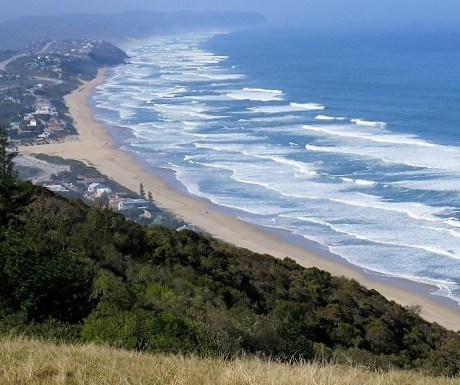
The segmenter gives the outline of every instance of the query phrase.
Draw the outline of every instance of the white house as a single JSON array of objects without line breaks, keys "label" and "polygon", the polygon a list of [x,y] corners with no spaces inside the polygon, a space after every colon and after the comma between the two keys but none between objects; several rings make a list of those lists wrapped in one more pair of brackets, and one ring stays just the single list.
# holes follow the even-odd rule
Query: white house
[{"label": "white house", "polygon": [[135,208],[143,208],[147,207],[150,203],[148,200],[142,199],[122,199],[118,204],[118,209],[119,211],[124,210]]},{"label": "white house", "polygon": [[100,197],[105,193],[108,195],[110,195],[112,191],[109,187],[103,186],[104,187],[99,187],[95,189],[95,196],[99,198]]},{"label": "white house", "polygon": [[187,225],[187,224],[177,228],[176,231],[181,232],[179,231],[188,230],[196,232],[197,231],[195,226],[191,225]]},{"label": "white house", "polygon": [[87,191],[91,193],[95,193],[98,188],[105,188],[106,186],[100,183],[94,182],[96,183],[90,183],[92,184],[88,185]]}]

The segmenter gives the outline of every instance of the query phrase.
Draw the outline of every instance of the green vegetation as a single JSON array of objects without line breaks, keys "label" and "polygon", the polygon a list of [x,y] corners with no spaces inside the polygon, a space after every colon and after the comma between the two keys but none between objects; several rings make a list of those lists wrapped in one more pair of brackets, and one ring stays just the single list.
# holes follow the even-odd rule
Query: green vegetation
[{"label": "green vegetation", "polygon": [[374,290],[367,290],[355,281],[333,276],[315,268],[303,268],[290,259],[281,260],[234,247],[190,231],[176,231],[159,228],[147,229],[104,207],[88,207],[80,201],[69,201],[30,183],[14,181],[7,186],[0,185],[0,333],[28,335],[72,342],[92,342],[130,349],[158,352],[191,354],[209,357],[236,357],[243,353],[285,361],[294,359],[344,362],[384,369],[391,367],[422,370],[437,375],[455,376],[460,374],[460,335],[422,320],[414,309],[407,309],[387,300]]},{"label": "green vegetation", "polygon": [[89,57],[93,63],[101,67],[106,66],[116,65],[121,63],[128,57],[125,53],[117,47],[112,44],[103,41],[93,47],[92,51],[89,53]]},{"label": "green vegetation", "polygon": [[17,177],[17,173],[14,169],[14,159],[17,155],[17,150],[11,150],[9,151],[7,147],[8,143],[6,133],[4,129],[0,125],[0,184],[6,188],[12,184],[14,184]]},{"label": "green vegetation", "polygon": [[33,105],[35,100],[34,97],[26,92],[24,87],[17,85],[0,94],[0,125],[5,126],[14,121],[21,121],[24,115],[33,111],[34,109]]}]

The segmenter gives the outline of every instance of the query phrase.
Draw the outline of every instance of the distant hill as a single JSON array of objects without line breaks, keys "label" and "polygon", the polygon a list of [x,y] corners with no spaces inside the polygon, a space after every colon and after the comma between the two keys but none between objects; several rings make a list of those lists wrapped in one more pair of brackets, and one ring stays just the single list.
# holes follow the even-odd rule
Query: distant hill
[{"label": "distant hill", "polygon": [[26,48],[33,42],[51,39],[61,40],[78,38],[107,40],[112,42],[121,40],[128,37],[137,38],[147,37],[156,33],[160,33],[239,28],[260,24],[266,21],[262,15],[250,13],[212,12],[178,12],[170,13],[143,11],[130,11],[111,15],[98,15],[80,14],[60,16],[41,16],[23,17],[5,21],[0,23],[0,49],[11,49]]}]

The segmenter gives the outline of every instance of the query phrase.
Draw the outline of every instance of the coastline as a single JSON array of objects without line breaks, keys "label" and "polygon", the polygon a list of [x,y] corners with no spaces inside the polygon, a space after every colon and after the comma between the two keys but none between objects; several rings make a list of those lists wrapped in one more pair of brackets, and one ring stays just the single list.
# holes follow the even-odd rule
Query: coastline
[{"label": "coastline", "polygon": [[155,202],[159,207],[170,211],[192,224],[203,229],[213,236],[236,246],[246,248],[258,253],[269,254],[278,258],[289,257],[304,267],[316,267],[327,271],[334,275],[354,279],[368,288],[377,290],[388,299],[405,306],[421,306],[422,310],[421,315],[429,321],[436,322],[449,329],[460,330],[460,311],[444,305],[434,299],[428,297],[430,286],[407,281],[403,284],[395,284],[396,281],[406,281],[398,278],[373,276],[343,260],[321,255],[285,238],[213,209],[211,205],[198,198],[179,192],[163,182],[160,177],[149,173],[136,163],[131,155],[115,148],[115,143],[102,123],[96,121],[93,116],[93,110],[86,104],[93,88],[105,82],[106,70],[100,70],[97,77],[93,80],[84,84],[65,98],[70,114],[74,120],[78,135],[76,140],[44,145],[20,147],[19,151],[24,154],[43,153],[82,161],[97,168],[100,172],[133,191],[137,191],[142,181],[146,191],[152,191]]}]

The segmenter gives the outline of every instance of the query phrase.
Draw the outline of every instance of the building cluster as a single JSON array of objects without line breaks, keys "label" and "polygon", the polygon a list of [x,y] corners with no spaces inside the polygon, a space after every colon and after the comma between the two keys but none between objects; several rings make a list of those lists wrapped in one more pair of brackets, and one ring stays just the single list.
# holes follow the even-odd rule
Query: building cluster
[{"label": "building cluster", "polygon": [[151,206],[151,202],[149,200],[142,198],[132,198],[123,196],[124,194],[115,192],[105,184],[105,180],[101,178],[89,178],[81,177],[86,187],[86,191],[84,197],[89,200],[93,201],[106,195],[109,204],[114,210],[121,211],[133,209],[142,209],[147,210]]},{"label": "building cluster", "polygon": [[21,100],[12,96],[6,95],[2,95],[0,96],[4,102],[10,102],[16,104],[21,104],[22,102]]},{"label": "building cluster", "polygon": [[4,71],[0,71],[0,91],[7,91],[11,88],[15,87],[20,79],[22,77],[18,74],[11,74]]},{"label": "building cluster", "polygon": [[101,204],[121,213],[127,218],[131,219],[148,226],[171,226],[179,231],[186,230],[199,231],[193,226],[187,225],[183,225],[183,222],[172,218],[170,213],[163,211],[156,207],[152,200],[152,194],[149,194],[150,198],[146,198],[142,196],[133,197],[132,193],[128,191],[122,192],[115,192],[115,184],[111,183],[102,177],[88,177],[84,175],[73,173],[72,168],[68,166],[59,165],[58,173],[51,176],[52,179],[41,184],[50,190],[68,196],[83,198],[98,205]]},{"label": "building cluster", "polygon": [[63,40],[43,42],[37,43],[37,46],[32,48],[34,52],[39,52],[43,55],[60,55],[66,57],[75,57],[79,58],[88,56],[93,50],[96,42],[88,40],[74,39],[75,40],[70,39],[66,40]]},{"label": "building cluster", "polygon": [[[52,104],[51,101],[40,96],[36,96],[35,111],[31,113],[24,114],[22,121],[17,122],[13,122],[9,125],[11,130],[17,133],[18,136],[25,135],[31,136],[37,141],[48,139],[54,135],[66,130],[67,126],[67,122],[58,116],[60,115]],[[39,88],[40,84],[36,87]]]},{"label": "building cluster", "polygon": [[29,70],[43,72],[43,71],[50,72],[56,75],[57,78],[60,78],[62,76],[61,59],[56,56],[40,55],[36,55],[32,61],[26,64],[26,66]]}]

